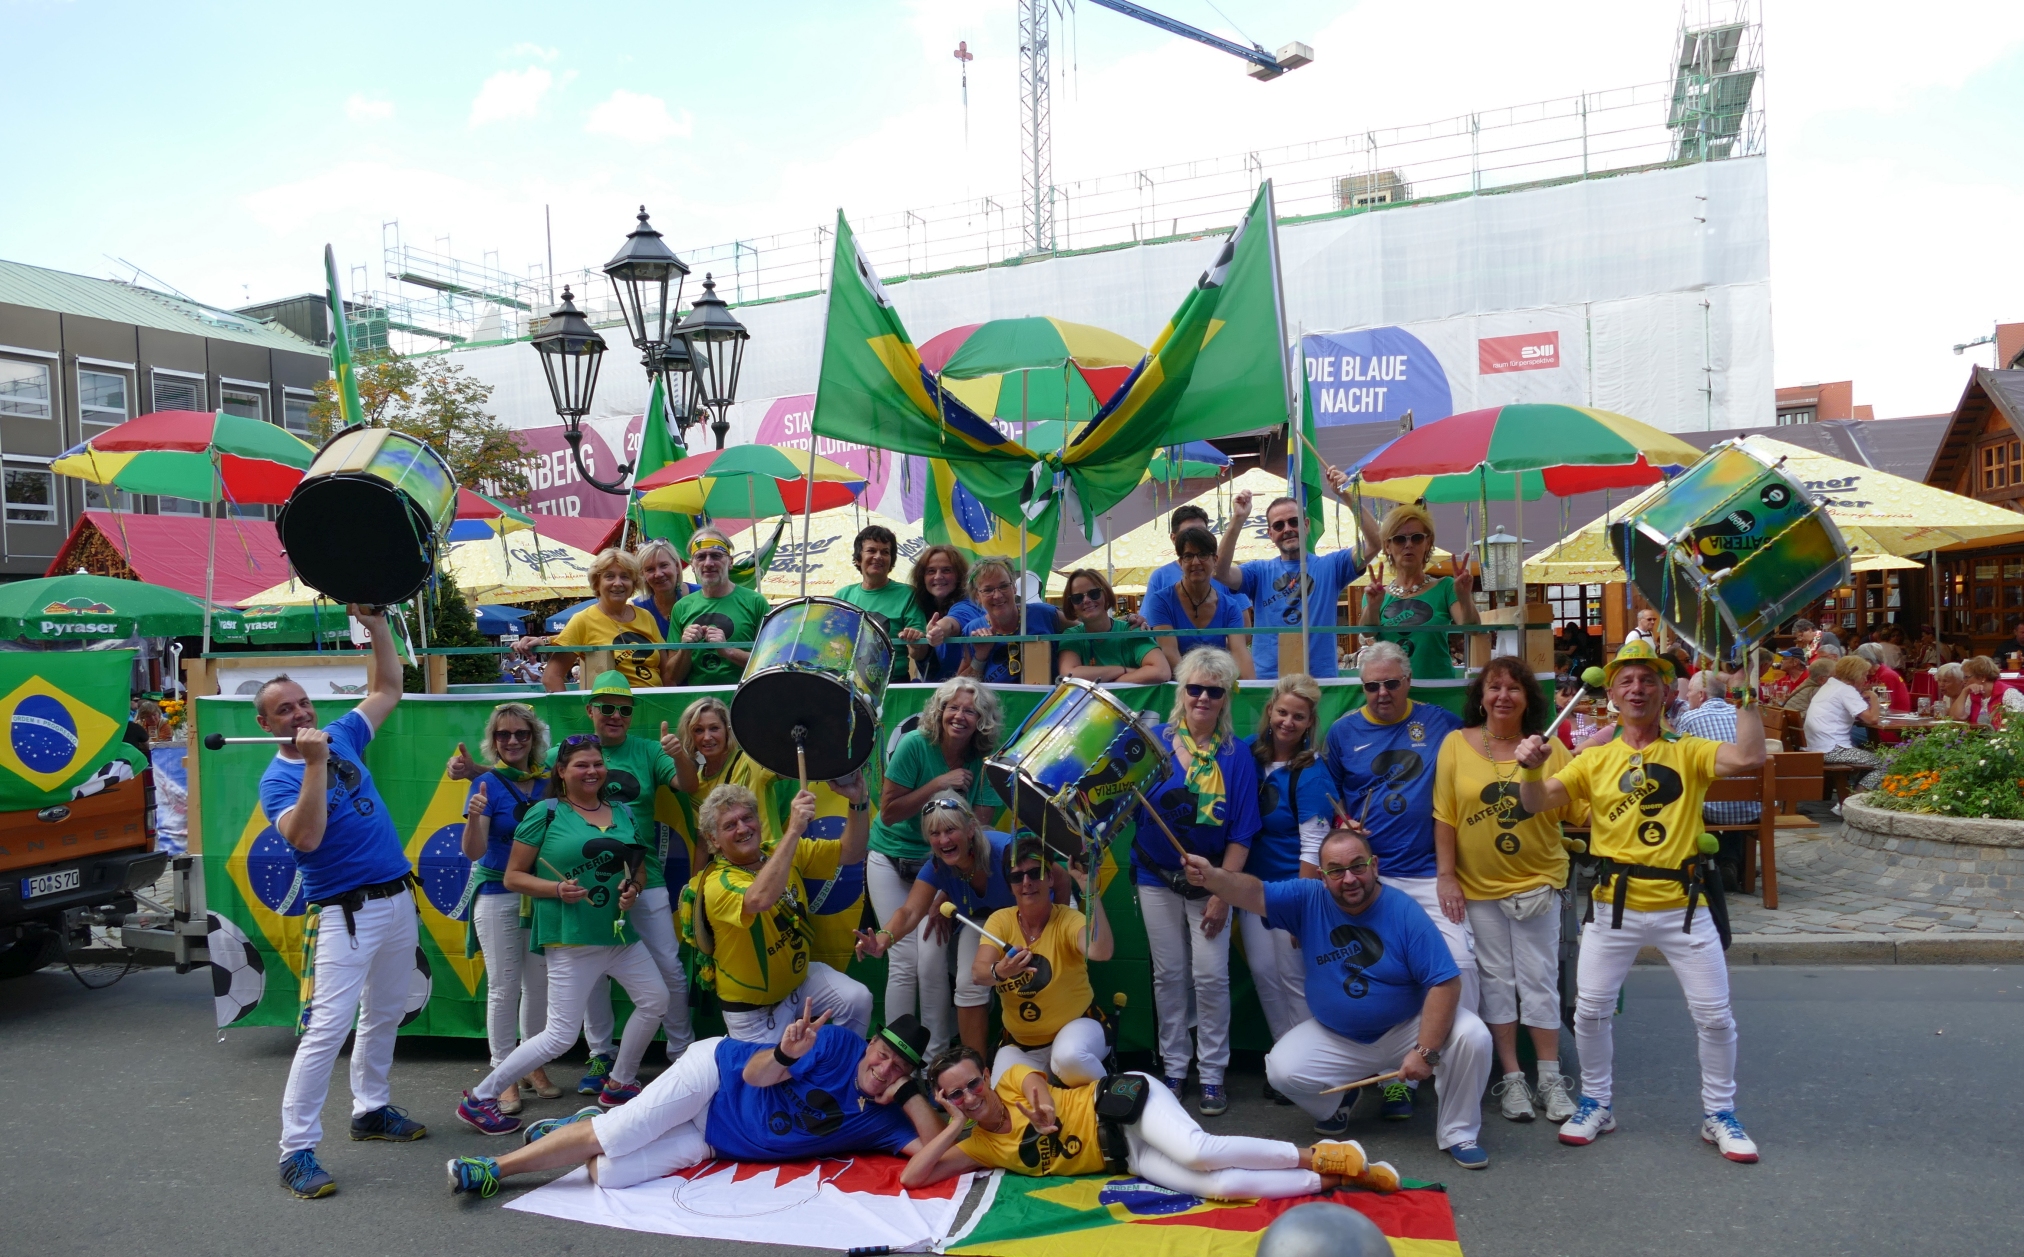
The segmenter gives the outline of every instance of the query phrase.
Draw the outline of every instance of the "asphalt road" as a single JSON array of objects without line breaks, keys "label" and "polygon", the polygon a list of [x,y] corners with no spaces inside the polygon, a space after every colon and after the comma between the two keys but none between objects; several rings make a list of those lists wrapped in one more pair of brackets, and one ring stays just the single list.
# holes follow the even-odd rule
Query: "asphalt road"
[{"label": "asphalt road", "polygon": [[[1692,1030],[1676,985],[1664,969],[1637,969],[1618,1028],[1618,1132],[1586,1150],[1558,1146],[1550,1126],[1485,1118],[1488,1171],[1464,1173],[1433,1149],[1430,1104],[1406,1125],[1359,1121],[1351,1133],[1408,1175],[1447,1181],[1468,1257],[1564,1254],[1996,1254],[2024,1249],[2016,1199],[2024,1177],[2024,1089],[2017,1084],[2018,1044],[2024,1041],[2024,968],[1745,968],[1734,974],[1742,1041],[1741,1113],[1765,1154],[1757,1166],[1728,1164],[1699,1140]],[[86,991],[59,969],[0,985],[0,1199],[8,1254],[309,1252],[339,1254],[551,1253],[736,1255],[809,1251],[678,1240],[550,1220],[448,1195],[441,1166],[448,1156],[500,1148],[452,1119],[454,1095],[484,1073],[482,1043],[403,1039],[394,1073],[395,1099],[433,1129],[416,1145],[354,1144],[344,1137],[348,1100],[342,1068],[332,1085],[323,1158],[341,1189],[326,1201],[297,1202],[276,1186],[278,1100],[293,1044],[286,1030],[237,1030],[218,1042],[206,978],[140,970],[109,991]],[[1311,1139],[1296,1111],[1262,1103],[1256,1063],[1232,1078],[1236,1104],[1211,1130]],[[528,1115],[569,1111],[573,1098],[529,1104]]]}]

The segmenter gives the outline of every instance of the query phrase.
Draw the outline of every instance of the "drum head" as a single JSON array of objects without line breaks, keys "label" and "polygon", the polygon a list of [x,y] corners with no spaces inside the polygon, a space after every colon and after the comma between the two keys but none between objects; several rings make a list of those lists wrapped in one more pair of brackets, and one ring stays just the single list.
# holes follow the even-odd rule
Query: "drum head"
[{"label": "drum head", "polygon": [[1014,811],[1019,826],[1039,835],[1053,860],[1079,859],[1088,846],[1087,827],[1092,827],[1097,819],[1085,813],[1073,796],[1058,803],[1048,797],[1044,788],[1016,768],[1000,760],[987,759],[984,766],[987,778]]},{"label": "drum head", "polygon": [[802,725],[809,780],[826,781],[847,776],[868,761],[876,743],[878,715],[838,677],[826,672],[783,667],[765,670],[742,681],[730,705],[731,727],[741,749],[768,771],[794,779],[799,773],[793,728]]},{"label": "drum head", "polygon": [[408,599],[425,584],[435,567],[436,535],[434,525],[409,499],[382,479],[361,474],[339,473],[302,481],[275,520],[280,542],[301,581],[338,602],[387,606]]}]

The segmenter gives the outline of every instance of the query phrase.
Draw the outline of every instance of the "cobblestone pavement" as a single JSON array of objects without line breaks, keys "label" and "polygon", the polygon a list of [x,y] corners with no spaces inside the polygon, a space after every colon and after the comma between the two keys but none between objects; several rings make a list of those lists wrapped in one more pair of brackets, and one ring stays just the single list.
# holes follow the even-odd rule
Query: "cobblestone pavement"
[{"label": "cobblestone pavement", "polygon": [[1822,813],[1820,829],[1782,831],[1779,836],[1777,854],[1780,907],[1767,911],[1758,896],[1737,894],[1729,897],[1733,932],[1738,936],[1816,935],[1840,933],[1883,934],[2000,934],[2024,938],[2024,890],[1988,886],[1989,879],[1968,863],[1926,859],[1907,862],[1842,839],[1839,819]]}]

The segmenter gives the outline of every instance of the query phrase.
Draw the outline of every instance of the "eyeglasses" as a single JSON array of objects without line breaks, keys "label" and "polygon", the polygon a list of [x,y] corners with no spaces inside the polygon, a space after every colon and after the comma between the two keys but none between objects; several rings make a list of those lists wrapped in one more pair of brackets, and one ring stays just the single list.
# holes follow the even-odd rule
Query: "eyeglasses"
[{"label": "eyeglasses", "polygon": [[1429,534],[1422,532],[1396,534],[1389,539],[1392,545],[1417,545],[1429,541]]},{"label": "eyeglasses", "polygon": [[1277,532],[1297,528],[1299,523],[1298,516],[1291,518],[1272,521],[1267,524],[1268,531]]},{"label": "eyeglasses", "polygon": [[1330,881],[1339,881],[1347,875],[1361,876],[1370,870],[1376,862],[1370,856],[1351,861],[1347,866],[1326,866],[1321,869],[1322,877]]},{"label": "eyeglasses", "polygon": [[633,711],[632,705],[623,705],[608,703],[594,703],[588,705],[591,710],[606,716],[630,716]]},{"label": "eyeglasses", "polygon": [[1009,582],[1002,582],[996,584],[978,587],[977,592],[980,597],[992,595],[1011,591],[1013,587]]},{"label": "eyeglasses", "polygon": [[522,729],[518,730],[499,729],[494,732],[493,737],[494,742],[507,742],[531,740],[533,734],[531,730]]},{"label": "eyeglasses", "polygon": [[1192,698],[1207,698],[1211,700],[1219,700],[1225,697],[1226,691],[1225,687],[1208,685],[1188,684],[1185,688],[1187,695]]},{"label": "eyeglasses", "polygon": [[1007,874],[1008,884],[1017,884],[1043,881],[1047,875],[1047,869],[1043,866],[1035,866],[1028,868],[1015,869]]},{"label": "eyeglasses", "polygon": [[1373,694],[1382,689],[1387,692],[1393,691],[1405,684],[1404,678],[1391,678],[1387,679],[1362,682],[1365,692]]},{"label": "eyeglasses", "polygon": [[980,1074],[966,1083],[951,1089],[944,1089],[941,1093],[944,1098],[952,1102],[956,1101],[967,1094],[979,1094],[984,1090],[987,1084],[986,1079]]},{"label": "eyeglasses", "polygon": [[1100,588],[1091,588],[1078,593],[1070,594],[1069,597],[1072,602],[1087,604],[1102,604],[1105,600],[1105,591]]},{"label": "eyeglasses", "polygon": [[1199,562],[1205,563],[1213,560],[1215,556],[1212,554],[1192,553],[1177,555],[1177,561],[1184,565]]}]

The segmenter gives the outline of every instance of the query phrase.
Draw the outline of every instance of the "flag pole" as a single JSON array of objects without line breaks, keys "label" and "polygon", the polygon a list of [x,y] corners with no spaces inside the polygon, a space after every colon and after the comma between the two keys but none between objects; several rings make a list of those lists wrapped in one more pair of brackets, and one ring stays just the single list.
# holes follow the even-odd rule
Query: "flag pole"
[{"label": "flag pole", "polygon": [[222,496],[222,485],[217,451],[214,444],[211,452],[214,474],[214,489],[209,511],[210,517],[208,533],[205,602],[205,617],[202,648],[202,653],[207,656],[210,652],[215,580],[215,559],[218,499]]},{"label": "flag pole", "polygon": [[[1310,598],[1307,557],[1310,540],[1305,492],[1293,488],[1299,481],[1304,431],[1301,404],[1305,396],[1304,346],[1301,351],[1302,377],[1299,393],[1292,392],[1292,373],[1296,363],[1286,330],[1285,306],[1277,234],[1276,204],[1273,183],[1269,178],[1263,184],[1266,237],[1274,297],[1275,333],[1281,352],[1281,380],[1288,425],[1288,494],[1297,505],[1296,532],[1298,539],[1298,588],[1294,591],[1299,603],[1302,670],[1313,676],[1314,661],[1308,657],[1312,643],[1310,632]],[[1338,652],[1339,641],[1331,637],[1330,648]]]},{"label": "flag pole", "polygon": [[[812,521],[812,503],[816,456],[816,439],[811,418],[807,476],[804,485],[803,515],[804,519],[803,540],[803,551],[800,557],[800,597],[807,598],[807,589]],[[763,576],[756,571],[756,558],[755,554],[755,586],[763,585]]]}]

